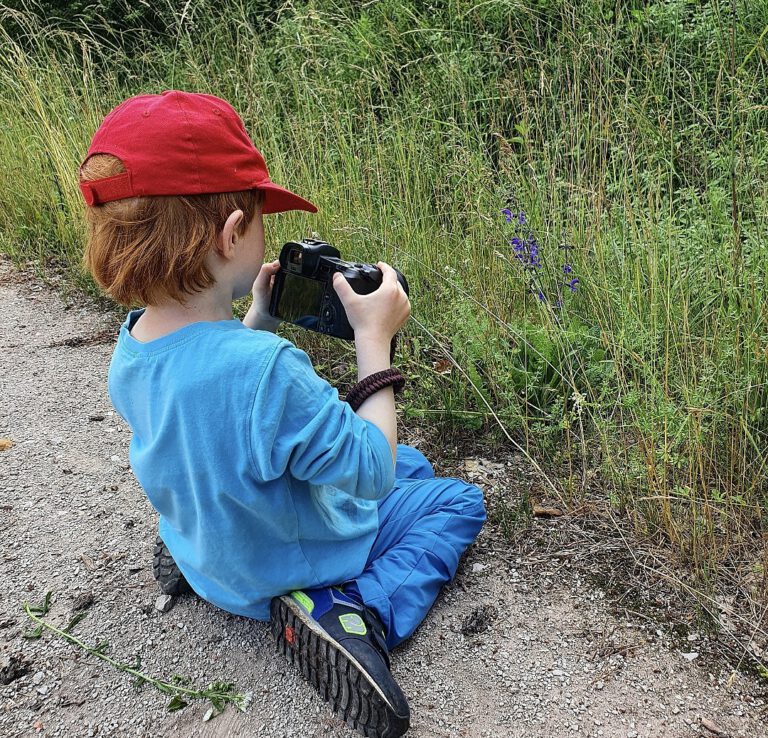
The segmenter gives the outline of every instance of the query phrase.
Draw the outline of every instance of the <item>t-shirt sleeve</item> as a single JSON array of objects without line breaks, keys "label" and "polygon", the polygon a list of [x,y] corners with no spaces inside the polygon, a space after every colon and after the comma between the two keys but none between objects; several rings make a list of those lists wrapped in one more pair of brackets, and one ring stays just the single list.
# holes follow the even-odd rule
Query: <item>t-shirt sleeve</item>
[{"label": "t-shirt sleeve", "polygon": [[381,430],[372,423],[357,416],[348,404],[340,400],[336,389],[316,374],[307,354],[289,343],[281,341],[267,365],[255,393],[249,424],[249,446],[255,473],[263,480],[276,479],[287,472],[296,478],[315,484],[327,484],[364,499],[379,499],[390,491],[394,483],[394,466],[389,443]]}]

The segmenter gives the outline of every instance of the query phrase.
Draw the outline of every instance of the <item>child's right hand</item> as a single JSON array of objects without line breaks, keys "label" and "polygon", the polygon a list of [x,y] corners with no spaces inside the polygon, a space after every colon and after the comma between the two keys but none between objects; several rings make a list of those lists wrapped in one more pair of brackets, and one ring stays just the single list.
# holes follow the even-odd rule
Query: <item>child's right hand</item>
[{"label": "child's right hand", "polygon": [[365,295],[357,294],[340,272],[333,275],[333,286],[345,309],[349,322],[355,333],[356,342],[363,337],[372,340],[389,342],[410,316],[410,300],[398,281],[395,269],[383,262],[378,262],[377,266],[383,273],[382,283],[375,292]]},{"label": "child's right hand", "polygon": [[[377,265],[382,272],[382,283],[375,292],[365,295],[357,294],[341,274],[335,273],[333,280],[333,286],[345,309],[350,325],[354,328],[359,380],[390,367],[390,346],[392,337],[405,323],[410,315],[410,303],[407,295],[398,281],[395,270],[385,263],[379,261]],[[391,387],[386,387],[368,398],[357,411],[359,417],[376,425],[383,433],[389,444],[394,464],[396,459],[397,425],[393,391]]]}]

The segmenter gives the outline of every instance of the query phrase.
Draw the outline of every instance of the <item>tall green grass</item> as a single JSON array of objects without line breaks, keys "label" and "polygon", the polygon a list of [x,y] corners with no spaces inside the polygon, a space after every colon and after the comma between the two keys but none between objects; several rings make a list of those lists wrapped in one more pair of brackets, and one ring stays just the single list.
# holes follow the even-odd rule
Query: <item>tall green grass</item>
[{"label": "tall green grass", "polygon": [[[5,20],[0,51],[0,247],[16,259],[64,267],[79,285],[90,288],[78,265],[84,239],[76,168],[101,117],[126,96],[173,87],[215,93],[233,102],[270,165],[272,177],[317,202],[318,216],[284,215],[269,220],[268,236],[275,251],[284,239],[315,232],[355,258],[391,260],[410,277],[415,318],[402,349],[417,380],[406,410],[433,423],[452,420],[519,446],[547,470],[561,497],[576,503],[596,493],[708,578],[737,564],[762,573],[765,560],[768,348],[765,293],[768,216],[768,7],[763,0],[728,0],[613,3],[563,0],[439,0],[428,4],[398,0],[364,3],[307,0],[255,18],[245,6],[188,3],[165,34],[123,36],[113,27],[55,28],[22,13]],[[509,242],[515,231],[499,213],[506,205],[523,212],[540,245],[541,270],[523,270]],[[564,284],[572,275],[580,279],[575,293]],[[562,272],[566,257],[574,274]]]}]

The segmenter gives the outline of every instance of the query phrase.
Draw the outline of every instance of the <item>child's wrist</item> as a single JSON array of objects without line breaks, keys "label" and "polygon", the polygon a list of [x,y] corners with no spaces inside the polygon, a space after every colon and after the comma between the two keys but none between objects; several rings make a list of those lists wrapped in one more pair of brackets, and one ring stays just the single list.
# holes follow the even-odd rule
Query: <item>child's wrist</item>
[{"label": "child's wrist", "polygon": [[365,331],[355,330],[355,344],[358,351],[361,349],[368,351],[376,351],[383,347],[388,350],[391,342],[391,337],[384,332],[378,331]]},{"label": "child's wrist", "polygon": [[280,320],[269,315],[265,316],[251,309],[249,309],[242,321],[245,326],[253,330],[263,330],[275,333],[279,326]]},{"label": "child's wrist", "polygon": [[367,376],[391,367],[390,352],[390,342],[386,339],[369,339],[355,335],[357,336],[355,342],[358,367],[358,379],[362,379]]},{"label": "child's wrist", "polygon": [[360,380],[357,384],[352,387],[346,397],[346,401],[352,408],[356,412],[367,399],[387,387],[392,387],[394,395],[400,394],[405,384],[405,379],[399,370],[393,367],[370,375]]}]

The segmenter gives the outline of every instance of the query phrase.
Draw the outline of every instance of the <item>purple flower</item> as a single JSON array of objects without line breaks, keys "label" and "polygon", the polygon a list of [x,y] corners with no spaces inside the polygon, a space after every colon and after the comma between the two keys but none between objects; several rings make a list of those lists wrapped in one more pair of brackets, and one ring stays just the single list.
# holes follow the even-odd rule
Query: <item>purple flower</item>
[{"label": "purple flower", "polygon": [[515,213],[509,208],[505,208],[500,211],[504,216],[507,223],[511,223],[515,221],[517,225],[525,225],[527,222],[526,216],[524,212]]},{"label": "purple flower", "polygon": [[[574,270],[570,263],[570,246],[566,244],[560,245],[564,250],[562,271],[568,281],[560,283],[556,282],[551,285],[547,283],[548,278],[544,271],[543,254],[546,250],[546,245],[540,246],[524,211],[520,210],[514,200],[507,200],[507,206],[500,211],[506,222],[511,225],[512,234],[508,242],[513,251],[514,260],[518,262],[526,274],[526,280],[528,284],[529,294],[554,311],[559,311],[563,308],[562,285],[567,286],[571,292],[576,292],[579,279],[575,277]],[[550,300],[547,296],[550,286],[554,288]]]}]

